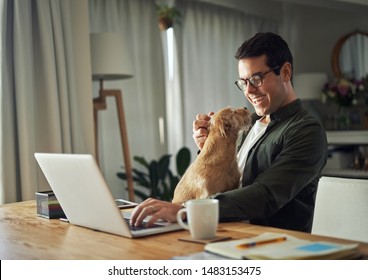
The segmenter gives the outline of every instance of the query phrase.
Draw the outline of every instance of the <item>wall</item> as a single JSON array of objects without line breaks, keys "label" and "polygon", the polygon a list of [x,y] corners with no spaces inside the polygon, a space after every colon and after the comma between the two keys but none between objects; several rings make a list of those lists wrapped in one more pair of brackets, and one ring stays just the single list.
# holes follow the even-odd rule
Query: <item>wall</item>
[{"label": "wall", "polygon": [[331,55],[335,44],[342,36],[357,29],[368,32],[368,19],[365,15],[360,13],[336,11],[323,8],[304,7],[295,5],[292,12],[295,19],[294,23],[298,38],[294,49],[295,69],[296,73],[300,72],[321,71],[326,72],[331,79],[333,76],[331,65]]},{"label": "wall", "polygon": [[269,0],[196,0],[237,9],[249,13],[274,19],[280,21],[283,26],[281,34],[288,42],[293,53],[295,62],[294,69],[296,73],[322,71],[327,73],[330,78],[333,77],[331,65],[331,56],[333,48],[340,37],[357,29],[368,32],[368,5],[349,5],[342,2],[350,2],[346,1],[319,0],[315,1],[291,0],[280,1]]}]

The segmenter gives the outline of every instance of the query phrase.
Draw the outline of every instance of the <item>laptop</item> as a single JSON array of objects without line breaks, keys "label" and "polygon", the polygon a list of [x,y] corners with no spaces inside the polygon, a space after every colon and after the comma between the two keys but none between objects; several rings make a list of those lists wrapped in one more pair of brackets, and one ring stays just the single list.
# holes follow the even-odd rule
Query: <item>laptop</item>
[{"label": "laptop", "polygon": [[118,207],[112,194],[104,179],[98,166],[92,155],[86,154],[67,154],[45,153],[35,153],[35,157],[40,167],[64,212],[68,220],[72,224],[130,238],[140,237],[167,232],[183,229],[178,223],[158,222],[153,227],[130,227],[129,220],[130,213],[121,212]]}]

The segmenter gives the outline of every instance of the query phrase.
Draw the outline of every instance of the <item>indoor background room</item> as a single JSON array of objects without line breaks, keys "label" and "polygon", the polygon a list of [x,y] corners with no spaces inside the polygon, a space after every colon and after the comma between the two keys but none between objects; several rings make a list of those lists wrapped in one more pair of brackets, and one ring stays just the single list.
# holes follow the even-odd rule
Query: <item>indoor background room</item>
[{"label": "indoor background room", "polygon": [[[0,194],[1,204],[34,199],[35,192],[49,189],[32,155],[36,152],[89,153],[96,156],[95,141],[98,146],[99,166],[115,197],[128,198],[127,182],[116,175],[124,170],[125,163],[115,99],[107,98],[107,109],[98,111],[98,142],[94,136],[93,99],[99,96],[99,81],[92,81],[92,55],[90,41],[90,33],[117,33],[123,38],[124,56],[129,66],[129,78],[104,81],[104,89],[119,89],[122,93],[130,164],[135,168],[142,168],[132,157],[139,156],[149,161],[158,159],[165,154],[171,154],[171,169],[176,175],[175,156],[182,147],[188,147],[192,160],[197,153],[192,137],[192,123],[197,113],[215,111],[228,105],[236,107],[246,106],[243,95],[239,93],[233,82],[237,79],[237,63],[234,57],[237,47],[256,32],[269,31],[281,34],[287,41],[294,55],[294,78],[298,79],[297,94],[305,90],[311,94],[301,97],[304,104],[325,125],[331,150],[325,174],[358,178],[368,178],[368,132],[367,119],[368,85],[344,112],[348,123],[342,123],[339,107],[333,100],[323,100],[322,90],[325,83],[333,83],[339,78],[362,80],[368,73],[367,40],[362,39],[362,56],[357,59],[363,63],[363,73],[354,66],[342,66],[334,49],[340,41],[343,50],[341,38],[350,33],[368,34],[368,2],[363,0],[183,0],[169,1],[137,0],[65,0],[51,1],[3,1],[1,8],[2,33],[1,56],[1,189]],[[159,30],[156,4],[166,4],[176,7],[180,14],[180,21],[167,30]]]}]

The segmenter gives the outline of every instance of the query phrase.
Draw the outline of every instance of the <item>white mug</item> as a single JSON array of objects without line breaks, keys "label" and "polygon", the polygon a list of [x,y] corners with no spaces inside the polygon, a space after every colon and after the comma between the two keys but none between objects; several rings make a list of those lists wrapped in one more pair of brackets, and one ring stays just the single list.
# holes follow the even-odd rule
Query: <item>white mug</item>
[{"label": "white mug", "polygon": [[[218,225],[219,213],[219,204],[217,199],[193,199],[195,200],[190,200],[185,203],[185,208],[181,209],[177,214],[177,220],[180,225],[185,229],[189,230],[192,238],[197,239],[210,239],[216,237],[216,233]],[[184,223],[182,219],[183,213],[186,213],[188,224]]]}]

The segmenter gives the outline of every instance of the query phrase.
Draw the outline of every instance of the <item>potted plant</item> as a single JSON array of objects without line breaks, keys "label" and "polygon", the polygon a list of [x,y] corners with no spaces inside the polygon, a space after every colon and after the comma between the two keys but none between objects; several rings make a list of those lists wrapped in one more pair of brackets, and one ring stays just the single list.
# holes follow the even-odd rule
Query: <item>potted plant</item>
[{"label": "potted plant", "polygon": [[[177,175],[172,174],[174,173],[169,169],[171,155],[164,155],[158,160],[152,160],[151,162],[147,162],[145,158],[137,156],[133,157],[134,161],[135,161],[147,170],[143,171],[133,167],[133,181],[137,183],[141,188],[141,189],[136,188],[134,191],[137,196],[144,200],[150,197],[168,201],[172,200],[175,188],[181,177],[189,166],[191,159],[189,148],[183,147],[178,152],[176,156],[176,163]],[[117,176],[123,180],[127,179],[125,172],[118,172]],[[142,188],[147,190],[143,192]]]},{"label": "potted plant", "polygon": [[163,5],[156,5],[159,21],[159,26],[160,30],[164,31],[171,27],[176,23],[179,23],[180,21],[181,14],[179,10],[178,10],[174,7],[170,7],[170,6],[166,4],[161,4]]}]

